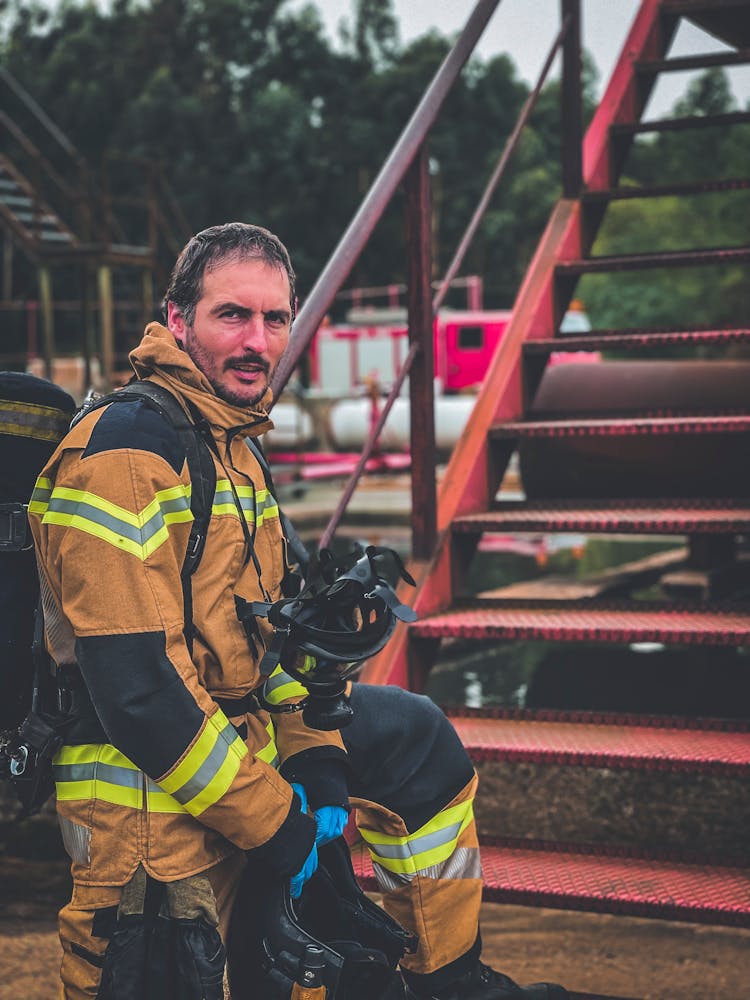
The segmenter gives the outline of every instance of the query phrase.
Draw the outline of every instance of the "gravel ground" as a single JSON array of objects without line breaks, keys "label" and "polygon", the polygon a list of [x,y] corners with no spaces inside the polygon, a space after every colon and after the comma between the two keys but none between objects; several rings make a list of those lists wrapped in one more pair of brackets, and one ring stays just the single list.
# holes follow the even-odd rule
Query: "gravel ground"
[{"label": "gravel ground", "polygon": [[[522,982],[545,979],[562,982],[573,991],[640,1000],[746,1000],[750,995],[750,930],[715,927],[543,909],[485,904],[482,915],[485,960]],[[66,897],[68,880],[64,863],[31,861],[0,857],[0,1000],[57,1000],[60,951],[53,914]]]}]

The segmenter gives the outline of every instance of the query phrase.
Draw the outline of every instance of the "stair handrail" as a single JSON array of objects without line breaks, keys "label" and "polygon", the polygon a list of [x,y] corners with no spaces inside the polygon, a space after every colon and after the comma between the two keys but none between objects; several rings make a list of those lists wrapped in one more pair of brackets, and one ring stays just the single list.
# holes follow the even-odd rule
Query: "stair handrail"
[{"label": "stair handrail", "polygon": [[78,166],[86,169],[87,165],[84,158],[64,133],[49,117],[28,91],[14,77],[5,67],[0,66],[0,78],[33,115],[58,144]]},{"label": "stair handrail", "polygon": [[[86,160],[68,137],[54,122],[34,98],[10,72],[6,67],[0,66],[0,78],[26,109],[65,154],[72,166],[75,182],[73,186],[67,184],[71,193],[66,195],[74,207],[74,211],[80,214],[81,231],[77,235],[86,238],[89,234],[91,219],[86,200],[88,191],[93,185],[90,168]],[[44,171],[50,176],[49,171]]]},{"label": "stair handrail", "polygon": [[369,190],[365,198],[321,273],[298,315],[288,349],[278,366],[272,384],[274,398],[278,398],[323,319],[337,293],[348,276],[424,142],[442,107],[444,101],[474,49],[488,22],[501,0],[478,0],[463,30],[440,66]]},{"label": "stair handrail", "polygon": [[74,200],[76,196],[74,190],[14,120],[4,111],[0,110],[0,123],[24,151],[41,166],[46,174],[54,183],[65,197]]},{"label": "stair handrail", "polygon": [[[518,118],[459,244],[452,260],[432,300],[432,311],[435,315],[442,304],[489,205],[491,199],[517,147],[522,131],[535,107],[548,74],[557,53],[565,40],[573,19],[570,12],[565,17],[559,31],[552,44],[535,86],[525,101]],[[320,548],[328,548],[368,462],[371,458],[387,419],[415,360],[419,353],[420,344],[412,343],[376,420],[370,428],[358,461],[347,482],[319,542]]]}]

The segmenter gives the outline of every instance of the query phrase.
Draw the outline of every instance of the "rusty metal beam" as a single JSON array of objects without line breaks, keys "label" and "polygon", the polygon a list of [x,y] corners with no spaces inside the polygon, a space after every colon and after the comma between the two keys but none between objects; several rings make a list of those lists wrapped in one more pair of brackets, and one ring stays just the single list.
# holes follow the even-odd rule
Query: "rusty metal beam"
[{"label": "rusty metal beam", "polygon": [[583,132],[582,114],[581,49],[581,23],[580,0],[561,0],[562,21],[570,21],[563,45],[563,56],[561,96],[561,136],[562,178],[563,196],[567,198],[577,198],[582,188],[582,154]]},{"label": "rusty metal beam", "polygon": [[272,384],[275,399],[279,396],[339,290],[345,281],[436,119],[444,101],[470,55],[500,0],[478,0],[461,34],[441,65],[383,166],[363,202],[320,275],[297,318],[290,344],[276,371]]},{"label": "rusty metal beam", "polygon": [[408,303],[408,327],[410,344],[417,345],[417,353],[411,366],[410,379],[411,494],[412,498],[412,556],[417,559],[427,559],[434,550],[437,534],[437,511],[435,469],[434,390],[433,323],[431,280],[432,261],[431,248],[432,240],[430,182],[427,144],[423,144],[406,177],[406,215],[409,298]]}]

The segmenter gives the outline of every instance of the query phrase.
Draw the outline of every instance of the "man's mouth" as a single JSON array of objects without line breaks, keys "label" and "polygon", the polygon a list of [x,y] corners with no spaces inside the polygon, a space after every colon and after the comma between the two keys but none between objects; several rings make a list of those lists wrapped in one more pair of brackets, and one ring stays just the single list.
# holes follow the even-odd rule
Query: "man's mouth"
[{"label": "man's mouth", "polygon": [[245,377],[254,378],[260,375],[268,375],[270,366],[263,360],[255,361],[233,361],[228,363],[227,367],[241,377]]}]

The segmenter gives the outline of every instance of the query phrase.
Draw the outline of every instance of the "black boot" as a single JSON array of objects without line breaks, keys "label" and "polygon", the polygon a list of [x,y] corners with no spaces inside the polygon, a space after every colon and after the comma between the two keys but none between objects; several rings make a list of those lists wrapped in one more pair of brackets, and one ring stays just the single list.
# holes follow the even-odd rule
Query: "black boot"
[{"label": "black boot", "polygon": [[549,983],[538,983],[525,986],[520,986],[503,974],[494,970],[481,962],[477,962],[470,972],[466,973],[448,986],[432,992],[419,992],[406,982],[406,993],[408,1000],[568,1000],[568,992],[560,985]]}]

